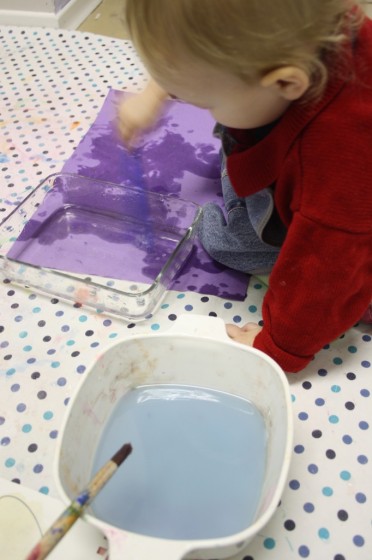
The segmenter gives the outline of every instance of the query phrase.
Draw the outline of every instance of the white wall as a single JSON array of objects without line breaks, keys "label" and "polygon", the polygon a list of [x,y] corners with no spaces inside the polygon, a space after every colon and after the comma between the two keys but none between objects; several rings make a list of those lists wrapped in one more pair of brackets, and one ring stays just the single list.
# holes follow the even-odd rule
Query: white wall
[{"label": "white wall", "polygon": [[29,26],[75,29],[80,25],[101,2],[103,0],[0,0],[0,25]]},{"label": "white wall", "polygon": [[59,12],[61,10],[67,5],[70,0],[54,0],[55,13]]},{"label": "white wall", "polygon": [[63,9],[71,0],[0,0],[0,9],[13,10],[35,11],[38,12],[54,12],[56,13]]},{"label": "white wall", "polygon": [[39,12],[54,12],[55,8],[54,4],[54,0],[0,0],[0,9],[9,10],[19,10]]}]

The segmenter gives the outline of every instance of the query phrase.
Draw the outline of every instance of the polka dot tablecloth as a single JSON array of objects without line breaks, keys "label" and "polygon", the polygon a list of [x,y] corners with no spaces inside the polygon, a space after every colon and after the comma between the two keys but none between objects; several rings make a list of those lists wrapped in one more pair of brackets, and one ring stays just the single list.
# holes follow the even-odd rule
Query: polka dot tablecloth
[{"label": "polka dot tablecloth", "polygon": [[[286,560],[304,558],[319,560],[372,560],[372,442],[371,433],[372,411],[372,328],[359,324],[321,351],[304,372],[289,377],[295,423],[293,458],[287,483],[280,505],[271,521],[245,550],[233,560]],[[259,280],[251,280],[246,301],[238,303],[191,293],[169,292],[159,311],[147,321],[139,324],[124,322],[13,286],[8,279],[0,279],[0,476],[27,486],[42,493],[56,496],[54,468],[54,455],[62,421],[75,388],[91,363],[115,340],[156,331],[166,331],[182,313],[217,316],[240,325],[249,320],[258,321],[265,287]],[[140,63],[129,43],[103,37],[68,31],[3,27],[0,31],[1,56],[0,63],[0,122],[2,133],[0,139],[0,217],[5,218],[43,178],[61,169],[95,118],[110,87],[135,91],[142,88],[146,78]]]}]

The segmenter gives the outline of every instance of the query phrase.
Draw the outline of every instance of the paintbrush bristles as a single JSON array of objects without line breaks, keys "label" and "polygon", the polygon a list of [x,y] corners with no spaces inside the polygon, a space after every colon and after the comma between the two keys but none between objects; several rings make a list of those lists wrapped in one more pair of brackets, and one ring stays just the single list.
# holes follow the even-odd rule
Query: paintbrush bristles
[{"label": "paintbrush bristles", "polygon": [[92,500],[101,489],[111,477],[114,472],[124,461],[132,452],[132,447],[130,443],[125,443],[115,454],[96,474],[89,484],[87,489],[89,496],[89,500]]},{"label": "paintbrush bristles", "polygon": [[119,467],[125,459],[131,454],[132,450],[132,445],[129,443],[127,443],[123,445],[121,449],[117,451],[113,457],[112,456],[111,461],[115,463]]}]

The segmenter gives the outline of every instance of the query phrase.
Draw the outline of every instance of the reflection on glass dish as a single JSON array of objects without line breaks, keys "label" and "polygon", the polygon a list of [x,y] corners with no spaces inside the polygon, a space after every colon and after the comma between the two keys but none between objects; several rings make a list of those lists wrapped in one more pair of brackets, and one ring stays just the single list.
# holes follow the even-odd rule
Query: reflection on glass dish
[{"label": "reflection on glass dish", "polygon": [[113,313],[128,319],[142,319],[154,311],[192,250],[197,224],[201,215],[201,208],[195,203],[151,192],[135,187],[126,187],[72,174],[57,174],[49,177],[13,211],[0,227],[0,272],[13,282],[89,306],[100,311]]}]

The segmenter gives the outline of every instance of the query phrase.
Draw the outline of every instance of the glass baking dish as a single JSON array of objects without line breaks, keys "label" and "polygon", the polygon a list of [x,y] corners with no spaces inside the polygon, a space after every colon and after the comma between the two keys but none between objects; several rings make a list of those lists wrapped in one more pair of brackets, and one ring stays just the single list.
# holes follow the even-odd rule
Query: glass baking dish
[{"label": "glass baking dish", "polygon": [[0,225],[0,273],[14,283],[35,289],[40,292],[87,306],[101,312],[113,313],[129,320],[142,320],[155,310],[193,249],[197,225],[201,216],[201,207],[195,203],[170,196],[147,191],[143,188],[123,186],[73,174],[58,173],[45,179]]}]

